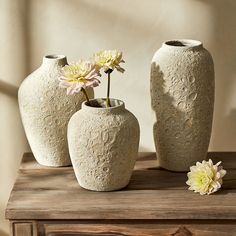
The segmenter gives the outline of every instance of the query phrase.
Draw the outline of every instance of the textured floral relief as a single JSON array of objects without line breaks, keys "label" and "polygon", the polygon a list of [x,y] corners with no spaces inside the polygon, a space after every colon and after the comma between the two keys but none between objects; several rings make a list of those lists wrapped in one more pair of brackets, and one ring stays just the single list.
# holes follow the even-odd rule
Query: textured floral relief
[{"label": "textured floral relief", "polygon": [[[99,191],[109,191],[125,187],[129,182],[138,153],[139,135],[139,126],[136,118],[128,111],[123,108],[119,108],[117,107],[114,112],[105,112],[102,107],[103,112],[93,112],[92,108],[88,111],[82,109],[71,118],[68,128],[68,138],[70,153],[77,180],[82,187],[92,190]],[[89,140],[88,142],[84,140]]]},{"label": "textured floral relief", "polygon": [[[26,78],[23,82],[19,90],[19,103],[22,120],[27,137],[33,153],[37,161],[41,164],[49,166],[63,166],[71,164],[67,144],[67,125],[71,116],[80,109],[82,103],[85,99],[82,94],[71,96],[65,96],[63,89],[59,88],[58,83],[59,71],[61,67],[59,63],[55,60],[53,64],[50,60],[52,59],[47,59],[43,62],[42,66]],[[89,95],[93,96],[93,92],[91,90]],[[63,62],[66,63],[65,57]]]},{"label": "textured floral relief", "polygon": [[190,49],[186,50],[172,48],[171,50],[164,47],[155,53],[151,68],[151,89],[152,107],[156,114],[156,121],[153,127],[154,140],[160,162],[162,166],[168,169],[179,171],[188,170],[186,169],[198,160],[204,159],[206,155],[210,138],[213,112],[214,98],[214,69],[212,59],[209,53],[201,47],[193,50]]}]

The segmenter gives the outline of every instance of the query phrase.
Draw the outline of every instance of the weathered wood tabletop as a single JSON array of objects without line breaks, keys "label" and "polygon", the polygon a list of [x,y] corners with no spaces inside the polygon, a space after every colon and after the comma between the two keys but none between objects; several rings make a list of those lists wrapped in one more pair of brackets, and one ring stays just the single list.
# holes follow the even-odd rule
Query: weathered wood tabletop
[{"label": "weathered wood tabletop", "polygon": [[214,152],[207,155],[215,162],[221,160],[224,167],[227,171],[222,188],[219,192],[208,196],[202,196],[186,189],[189,187],[185,184],[187,178],[186,173],[177,173],[164,170],[159,167],[154,153],[141,153],[136,164],[130,183],[125,189],[113,192],[94,192],[85,190],[78,185],[72,167],[54,168],[45,167],[38,164],[31,153],[25,153],[22,163],[6,209],[6,218],[10,220],[20,220],[24,219],[31,220],[110,220],[144,220],[143,222],[150,220],[213,220],[213,222],[230,222],[232,229],[236,230],[236,227],[232,227],[236,224],[236,153],[231,152]]},{"label": "weathered wood tabletop", "polygon": [[34,159],[32,153],[28,153],[24,155],[22,164],[19,170],[19,175],[13,189],[7,206],[6,215],[7,219],[20,219],[24,218],[31,219],[92,219],[96,218],[101,219],[167,219],[236,219],[236,153],[210,153],[209,155],[215,162],[222,159],[224,168],[227,170],[222,190],[215,194],[208,196],[202,196],[187,190],[186,180],[186,173],[179,173],[171,172],[158,168],[156,159],[154,154],[143,153],[137,162],[129,186],[121,191],[109,192],[94,192],[83,189],[77,183],[72,167],[54,168],[44,167],[38,164]]}]

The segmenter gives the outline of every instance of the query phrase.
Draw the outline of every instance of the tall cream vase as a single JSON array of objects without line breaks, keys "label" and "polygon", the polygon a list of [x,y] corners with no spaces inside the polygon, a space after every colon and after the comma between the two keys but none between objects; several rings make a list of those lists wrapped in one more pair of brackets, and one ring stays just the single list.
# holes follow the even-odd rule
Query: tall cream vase
[{"label": "tall cream vase", "polygon": [[[125,109],[125,105],[121,100],[111,99],[111,103],[112,107],[108,108],[104,107],[105,99],[95,99],[91,101],[92,106],[89,106],[87,102],[82,103],[82,109],[74,114],[70,120],[68,126],[68,141],[70,154],[75,174],[79,183],[83,188],[96,191],[109,191],[121,189],[128,185],[138,153],[139,137],[139,125],[137,120],[132,113]],[[103,104],[103,107],[96,107],[100,104]]]},{"label": "tall cream vase", "polygon": [[[67,64],[67,60],[65,56],[59,55],[48,55],[43,58],[43,62],[41,66],[24,80],[21,85],[18,94],[18,98],[21,116],[26,135],[32,151],[37,161],[42,165],[55,167],[71,165],[71,161],[69,155],[67,141],[67,124],[72,115],[81,108],[81,105],[85,98],[82,93],[75,95],[67,96],[64,89],[59,87],[59,81],[58,81],[60,69]],[[93,90],[88,91],[90,97],[93,97]]]},{"label": "tall cream vase", "polygon": [[211,134],[214,102],[214,67],[212,58],[209,52],[203,46],[201,42],[194,40],[184,40],[174,40],[165,42],[162,46],[155,54],[152,60],[151,73],[151,89],[152,107],[156,115],[156,119],[153,130],[154,137],[157,154],[161,166],[167,169],[175,171],[187,171],[193,164],[206,158]]}]

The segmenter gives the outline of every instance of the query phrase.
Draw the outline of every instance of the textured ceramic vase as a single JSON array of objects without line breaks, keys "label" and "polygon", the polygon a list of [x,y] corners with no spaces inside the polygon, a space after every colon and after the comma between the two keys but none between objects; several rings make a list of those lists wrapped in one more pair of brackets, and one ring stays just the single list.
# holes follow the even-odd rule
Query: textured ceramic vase
[{"label": "textured ceramic vase", "polygon": [[214,102],[214,70],[213,61],[211,55],[203,46],[201,42],[193,40],[174,40],[165,42],[162,46],[155,54],[152,60],[151,73],[151,91],[152,107],[156,115],[156,120],[153,130],[155,145],[160,164],[164,168],[175,171],[187,171],[191,165],[206,158],[211,133]]},{"label": "textured ceramic vase", "polygon": [[100,104],[105,104],[105,99],[97,99],[90,102],[94,105],[89,107],[86,102],[82,104],[82,109],[73,115],[68,124],[68,139],[70,155],[77,180],[82,187],[89,190],[100,191],[109,191],[121,189],[128,185],[138,153],[139,137],[139,125],[137,120],[132,113],[125,109],[125,106],[123,102],[119,100],[111,99],[112,108],[98,107],[94,107],[97,102]]},{"label": "textured ceramic vase", "polygon": [[[67,61],[65,56],[57,55],[49,55],[44,57],[42,65],[25,79],[21,85],[18,93],[18,97],[21,116],[26,135],[32,151],[37,161],[41,164],[47,166],[59,167],[60,166],[66,166],[71,164],[67,142],[67,125],[72,115],[81,108],[81,105],[85,98],[82,93],[68,96],[65,89],[59,87],[59,74],[61,67],[66,65]],[[92,89],[89,93],[90,97],[94,96]]]}]

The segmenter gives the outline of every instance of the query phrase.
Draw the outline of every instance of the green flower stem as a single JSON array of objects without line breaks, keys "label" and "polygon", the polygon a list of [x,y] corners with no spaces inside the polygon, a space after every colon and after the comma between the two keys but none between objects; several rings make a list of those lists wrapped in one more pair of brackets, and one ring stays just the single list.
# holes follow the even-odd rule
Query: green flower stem
[{"label": "green flower stem", "polygon": [[110,95],[110,75],[112,71],[113,70],[109,70],[107,73],[108,75],[108,79],[107,94],[106,103],[106,107],[111,107],[110,98],[109,99]]},{"label": "green flower stem", "polygon": [[83,88],[81,88],[81,90],[85,96],[87,101],[88,105],[91,105],[89,98],[85,89]]}]

